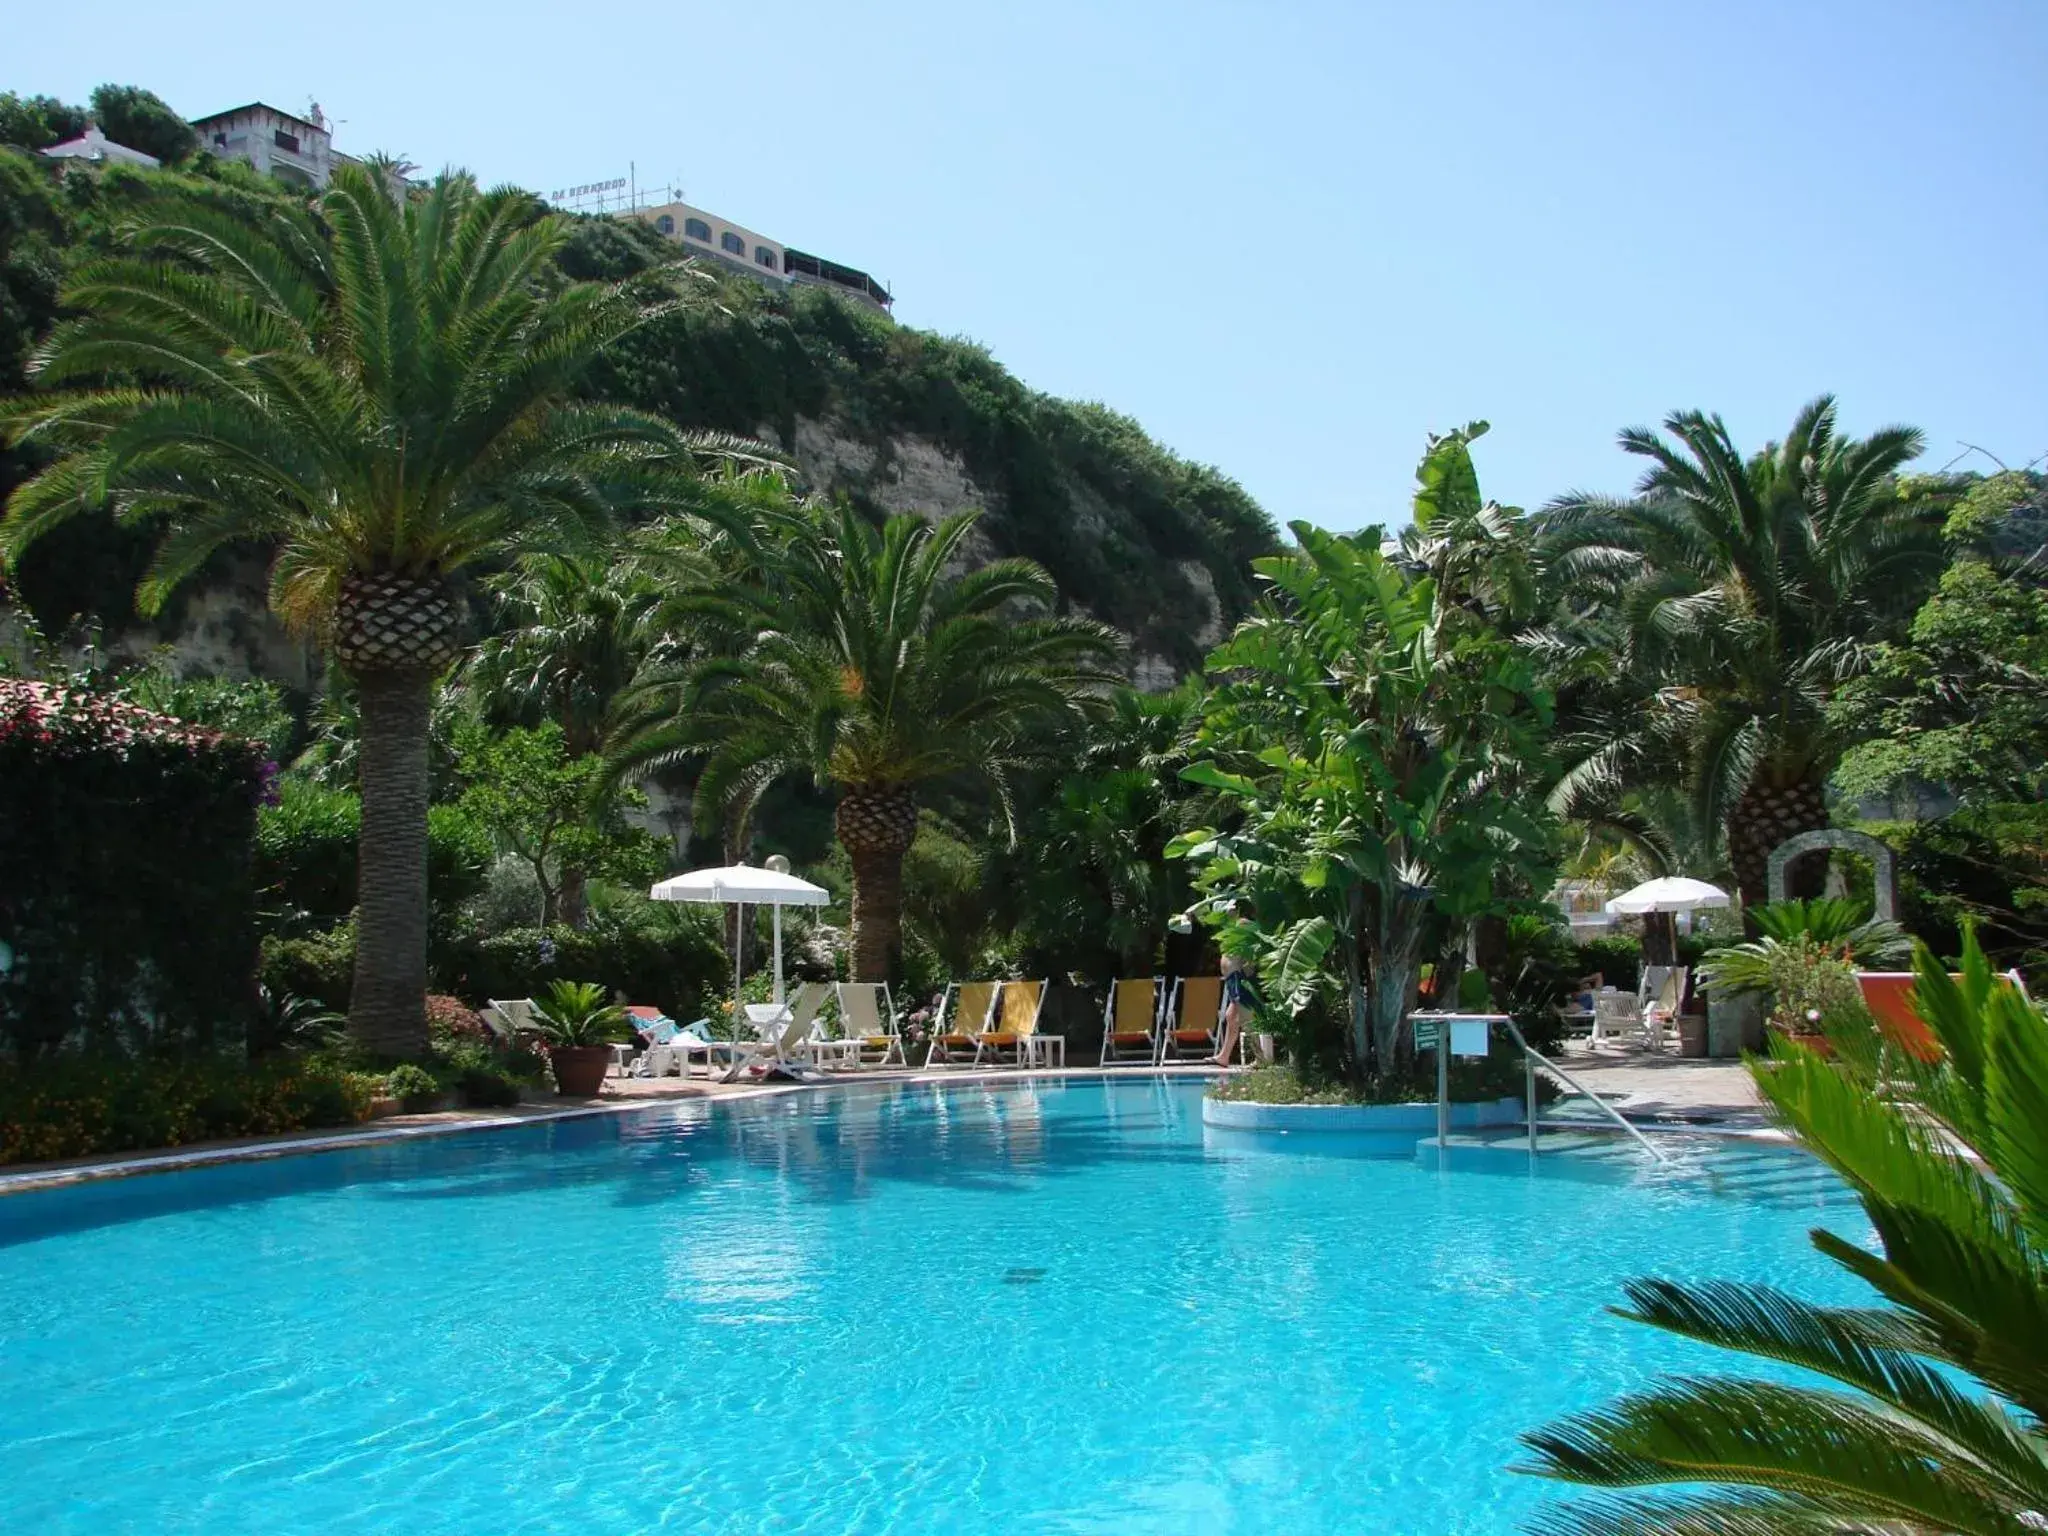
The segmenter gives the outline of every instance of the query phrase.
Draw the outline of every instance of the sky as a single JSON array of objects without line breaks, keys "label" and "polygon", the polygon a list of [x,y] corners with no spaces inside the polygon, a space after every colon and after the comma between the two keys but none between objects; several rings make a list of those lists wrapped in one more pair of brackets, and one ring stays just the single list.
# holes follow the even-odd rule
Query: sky
[{"label": "sky", "polygon": [[190,117],[260,99],[296,113],[318,100],[350,153],[383,150],[541,191],[630,174],[779,240],[874,273],[893,290],[902,323],[977,340],[1033,388],[1114,406],[1178,453],[1232,474],[1275,516],[1341,528],[1402,520],[1426,433],[1485,417],[1494,428],[1475,453],[1489,495],[1531,508],[1570,488],[1625,492],[1640,466],[1614,448],[1616,431],[1689,407],[1720,411],[1745,449],[1780,436],[1803,401],[1833,391],[1850,432],[1905,421],[1928,434],[1923,467],[2021,465],[2048,452],[2041,349],[2048,323],[2048,0],[1719,0],[1716,4],[1434,1],[1252,4],[933,0],[463,5],[375,0],[201,13],[98,0],[89,27],[61,7],[28,8],[5,25],[0,88],[81,100],[101,81],[146,85]]}]

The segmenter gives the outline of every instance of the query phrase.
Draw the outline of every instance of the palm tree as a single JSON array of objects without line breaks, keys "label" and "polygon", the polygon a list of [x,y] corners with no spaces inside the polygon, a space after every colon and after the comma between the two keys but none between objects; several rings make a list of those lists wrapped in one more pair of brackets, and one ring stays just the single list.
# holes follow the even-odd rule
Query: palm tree
[{"label": "palm tree", "polygon": [[0,554],[11,560],[67,517],[105,505],[124,523],[159,521],[167,527],[136,597],[147,613],[224,546],[244,543],[273,549],[271,605],[296,630],[321,637],[356,688],[361,720],[360,913],[350,1027],[366,1049],[400,1056],[425,1050],[427,722],[434,681],[461,652],[463,607],[456,581],[465,568],[535,550],[578,551],[600,546],[618,513],[669,506],[699,445],[656,416],[572,397],[585,365],[649,313],[614,288],[561,281],[551,265],[566,227],[517,190],[480,191],[466,175],[443,175],[425,193],[405,197],[362,168],[344,167],[313,206],[280,205],[260,221],[238,221],[198,202],[157,202],[115,255],[80,267],[65,297],[84,317],[60,324],[36,359],[37,381],[69,392],[20,398],[0,418],[15,440],[46,442],[62,456],[13,494],[0,533]]},{"label": "palm tree", "polygon": [[1919,432],[1891,426],[1860,440],[1837,435],[1833,397],[1821,396],[1802,409],[1785,441],[1744,460],[1719,416],[1680,411],[1663,423],[1673,441],[1641,427],[1620,434],[1622,448],[1652,462],[1629,500],[1573,492],[1547,508],[1547,551],[1554,574],[1617,653],[1600,729],[1564,789],[1580,799],[1673,775],[1683,777],[1705,825],[1726,828],[1729,855],[1744,903],[1764,900],[1767,855],[1790,835],[1828,825],[1825,785],[1847,742],[1826,708],[1839,685],[1867,668],[1875,644],[1912,613],[1940,571],[1943,554],[1937,515],[1896,495],[1894,477],[1922,448]]},{"label": "palm tree", "polygon": [[1109,668],[1115,632],[1093,621],[1044,614],[1057,595],[1048,575],[1030,561],[1007,559],[948,576],[975,518],[967,513],[933,526],[914,516],[898,516],[877,530],[848,507],[834,514],[799,508],[770,516],[762,535],[763,562],[748,583],[696,593],[695,606],[714,629],[739,638],[718,654],[654,672],[635,687],[630,716],[612,751],[615,771],[702,758],[698,801],[709,810],[745,813],[777,778],[800,771],[839,790],[834,824],[853,868],[852,968],[856,980],[884,980],[896,953],[901,920],[901,865],[917,831],[919,788],[958,775],[990,780],[1007,809],[1009,773],[1040,760],[1089,694],[1121,680]]},{"label": "palm tree", "polygon": [[1872,1288],[1887,1306],[1820,1307],[1764,1286],[1641,1280],[1629,1283],[1630,1317],[1684,1337],[1810,1372],[1847,1391],[1776,1381],[1696,1376],[1525,1436],[1539,1474],[1608,1489],[1707,1484],[1705,1491],[1610,1499],[1539,1522],[1540,1530],[1622,1536],[1705,1536],[1709,1533],[2017,1533],[2048,1528],[2048,1151],[2041,1106],[2048,1101],[2048,1021],[1989,968],[1971,935],[1959,985],[1923,946],[1914,1003],[1944,1047],[1936,1064],[1877,1048],[1870,1028],[1828,1020],[1836,1062],[1792,1044],[1751,1071],[1776,1116],[1852,1185],[1879,1237],[1879,1253],[1824,1230],[1812,1234],[1817,1249]]}]

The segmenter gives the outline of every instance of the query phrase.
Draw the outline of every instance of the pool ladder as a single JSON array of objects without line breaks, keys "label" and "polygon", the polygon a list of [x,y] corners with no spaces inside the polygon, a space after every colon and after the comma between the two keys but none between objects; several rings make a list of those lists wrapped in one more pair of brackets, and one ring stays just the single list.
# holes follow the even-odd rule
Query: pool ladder
[{"label": "pool ladder", "polygon": [[1539,1066],[1584,1097],[1633,1139],[1659,1164],[1670,1165],[1672,1160],[1612,1106],[1582,1084],[1559,1064],[1544,1056],[1529,1045],[1512,1018],[1503,1018],[1503,1022],[1523,1054],[1526,1090],[1526,1115],[1529,1150],[1533,1157],[1539,1152],[1539,1125],[1536,1076]]},{"label": "pool ladder", "polygon": [[1674,1161],[1654,1145],[1638,1128],[1556,1062],[1542,1055],[1529,1045],[1511,1016],[1502,1014],[1418,1013],[1409,1016],[1417,1030],[1417,1045],[1426,1047],[1430,1042],[1424,1024],[1432,1026],[1437,1066],[1437,1146],[1446,1153],[1450,1143],[1450,1114],[1448,1076],[1449,1040],[1446,1028],[1455,1020],[1504,1025],[1523,1054],[1526,1089],[1526,1116],[1529,1153],[1539,1155],[1539,1122],[1536,1077],[1539,1066],[1589,1101],[1661,1165],[1671,1166]]}]

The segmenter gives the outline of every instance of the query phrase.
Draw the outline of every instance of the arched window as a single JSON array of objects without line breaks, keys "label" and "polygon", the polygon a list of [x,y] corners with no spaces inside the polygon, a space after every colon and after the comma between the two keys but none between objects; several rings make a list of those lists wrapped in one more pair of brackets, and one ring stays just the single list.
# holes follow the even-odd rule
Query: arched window
[{"label": "arched window", "polygon": [[658,217],[654,224],[658,232],[664,236],[672,236],[675,231],[675,223],[671,216],[665,214]]},{"label": "arched window", "polygon": [[721,235],[720,240],[721,247],[727,252],[744,257],[746,253],[746,243],[742,237],[730,231],[726,231]]},{"label": "arched window", "polygon": [[707,222],[701,219],[692,217],[685,220],[684,231],[686,237],[708,243],[711,239],[711,229]]},{"label": "arched window", "polygon": [[757,245],[755,249],[755,259],[756,263],[775,271],[778,267],[777,254],[769,247]]}]

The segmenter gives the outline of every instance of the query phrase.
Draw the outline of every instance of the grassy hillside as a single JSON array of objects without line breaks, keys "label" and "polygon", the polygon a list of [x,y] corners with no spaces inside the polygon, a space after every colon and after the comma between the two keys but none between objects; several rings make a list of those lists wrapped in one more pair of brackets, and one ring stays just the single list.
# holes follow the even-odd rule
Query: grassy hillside
[{"label": "grassy hillside", "polygon": [[[1065,598],[1131,633],[1137,651],[1182,672],[1198,664],[1206,638],[1238,617],[1250,599],[1248,560],[1275,544],[1274,525],[1234,481],[1163,450],[1134,421],[1102,406],[1061,401],[1028,390],[976,344],[913,330],[815,287],[782,293],[710,270],[675,271],[676,248],[640,224],[585,220],[562,259],[567,275],[675,288],[686,302],[625,343],[592,385],[691,425],[766,436],[794,454],[809,488],[879,510],[909,506],[934,514],[982,505],[986,551],[1030,555],[1050,568]],[[66,265],[112,241],[137,204],[173,181],[253,220],[286,191],[242,168],[199,159],[182,171],[60,167],[20,149],[0,148],[0,394],[23,388],[25,360],[57,315],[56,295]],[[117,631],[133,619],[127,598],[148,543],[144,536],[83,519],[33,551],[18,576],[19,596],[51,630],[89,618]],[[938,490],[905,481],[900,462],[910,456],[948,470]],[[0,455],[0,493],[19,478],[23,457]]]}]

